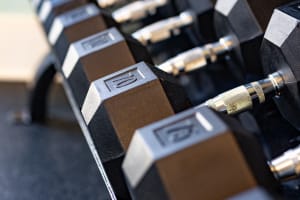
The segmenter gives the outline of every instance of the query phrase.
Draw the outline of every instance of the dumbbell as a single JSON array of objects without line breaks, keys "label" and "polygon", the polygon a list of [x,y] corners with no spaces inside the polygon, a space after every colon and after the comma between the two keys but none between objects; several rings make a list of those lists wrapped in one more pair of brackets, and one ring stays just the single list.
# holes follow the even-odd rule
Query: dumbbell
[{"label": "dumbbell", "polygon": [[99,151],[100,157],[105,161],[112,160],[124,155],[124,151],[130,142],[131,136],[136,128],[140,127],[186,109],[190,106],[188,99],[186,98],[184,90],[179,86],[173,77],[144,62],[141,62],[101,78],[91,83],[83,105],[81,111],[87,125]]},{"label": "dumbbell", "polygon": [[[243,75],[253,74],[261,76],[261,68],[255,68],[255,66],[260,66],[261,63],[259,54],[259,50],[261,43],[268,21],[272,14],[273,9],[285,3],[290,2],[289,0],[274,0],[270,1],[240,0],[235,1],[217,0],[215,6],[214,25],[216,33],[219,38],[217,42],[209,43],[207,45],[196,47],[180,54],[164,63],[160,68],[165,71],[176,75],[183,71],[187,72],[207,66],[211,63],[214,63],[224,57],[228,60],[228,57],[241,68],[237,69],[241,71]],[[186,60],[190,61],[193,65],[185,64]],[[240,77],[240,79],[244,79],[244,77]]]},{"label": "dumbbell", "polygon": [[263,68],[265,73],[268,78],[264,79],[241,86],[221,94],[214,98],[209,100],[203,104],[209,106],[215,110],[229,114],[236,114],[249,109],[254,109],[259,104],[263,104],[273,98],[277,106],[283,117],[289,122],[298,130],[300,130],[300,113],[299,66],[300,60],[298,54],[300,48],[299,31],[300,17],[299,1],[296,1],[281,7],[275,10],[268,27],[261,48]]},{"label": "dumbbell", "polygon": [[51,26],[56,16],[57,16],[65,12],[86,4],[90,1],[88,0],[56,0],[43,0],[42,3],[38,12],[38,17],[40,20],[43,26],[45,32],[48,34]]},{"label": "dumbbell", "polygon": [[134,131],[137,128],[174,114],[190,107],[189,101],[186,97],[183,89],[177,85],[176,80],[171,76],[143,62],[139,63],[101,78],[91,83],[90,87],[81,110],[83,117],[105,170],[108,177],[114,188],[121,186],[125,187],[125,183],[122,178],[121,165],[124,155]]},{"label": "dumbbell", "polygon": [[90,3],[84,5],[66,12],[56,17],[49,31],[48,38],[50,44],[57,57],[59,62],[62,64],[64,60],[67,53],[68,49],[72,43],[84,38],[100,32],[117,25],[113,19],[94,4]]},{"label": "dumbbell", "polygon": [[300,167],[299,156],[300,147],[289,151],[274,160],[267,162],[261,147],[253,134],[246,131],[242,128],[238,121],[226,115],[215,112],[205,107],[202,107],[189,110],[139,129],[135,133],[130,144],[122,166],[129,187],[134,199],[224,199],[241,192],[252,188],[261,186],[271,191],[278,191],[279,186],[278,180],[285,180],[290,178],[294,178],[300,175],[299,168]]}]

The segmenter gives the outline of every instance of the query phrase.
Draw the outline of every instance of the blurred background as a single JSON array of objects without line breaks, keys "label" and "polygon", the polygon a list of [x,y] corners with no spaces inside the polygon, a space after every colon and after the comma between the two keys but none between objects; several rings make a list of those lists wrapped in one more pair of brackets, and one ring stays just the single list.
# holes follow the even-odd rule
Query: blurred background
[{"label": "blurred background", "polygon": [[25,200],[70,199],[74,200],[89,199],[108,199],[97,167],[86,142],[78,126],[61,87],[57,85],[52,89],[49,114],[50,119],[46,125],[29,125],[16,123],[15,118],[16,114],[26,109],[28,98],[28,84],[33,77],[36,69],[43,58],[47,53],[49,49],[38,22],[27,0],[1,0],[0,5],[0,100],[0,200]]},{"label": "blurred background", "polygon": [[37,20],[27,0],[11,0],[7,1],[0,1],[0,65],[0,79],[10,81],[21,81],[25,80],[28,81],[32,77],[34,70],[38,63],[48,50],[48,46],[43,34],[41,34],[41,30]]}]

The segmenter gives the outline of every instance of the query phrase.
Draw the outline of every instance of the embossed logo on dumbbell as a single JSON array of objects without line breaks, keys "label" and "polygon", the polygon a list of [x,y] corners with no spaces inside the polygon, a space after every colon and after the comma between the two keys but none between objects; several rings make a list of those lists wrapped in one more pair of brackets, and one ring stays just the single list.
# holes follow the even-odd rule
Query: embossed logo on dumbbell
[{"label": "embossed logo on dumbbell", "polygon": [[179,122],[178,122],[162,128],[155,131],[155,134],[162,146],[168,146],[186,141],[190,140],[192,141],[194,137],[200,134],[201,130],[203,130],[203,128],[199,123],[195,117],[192,117]]},{"label": "embossed logo on dumbbell", "polygon": [[75,22],[79,20],[84,19],[88,17],[93,14],[92,11],[93,11],[92,9],[87,7],[82,7],[84,8],[77,9],[65,15],[62,15],[63,19],[64,21],[65,19],[65,23],[70,23]]},{"label": "embossed logo on dumbbell", "polygon": [[92,38],[86,41],[82,42],[82,44],[81,44],[84,50],[90,50],[97,47],[104,45],[110,42],[114,39],[110,32],[106,32],[102,34]]},{"label": "embossed logo on dumbbell", "polygon": [[168,140],[171,142],[176,143],[184,140],[190,137],[192,133],[193,129],[193,125],[187,125],[189,126],[176,127],[167,131],[168,136]]},{"label": "embossed logo on dumbbell", "polygon": [[119,75],[115,77],[105,81],[106,84],[110,91],[123,88],[137,82],[138,81],[143,79],[143,78],[137,70],[138,69],[135,69],[130,71]]}]

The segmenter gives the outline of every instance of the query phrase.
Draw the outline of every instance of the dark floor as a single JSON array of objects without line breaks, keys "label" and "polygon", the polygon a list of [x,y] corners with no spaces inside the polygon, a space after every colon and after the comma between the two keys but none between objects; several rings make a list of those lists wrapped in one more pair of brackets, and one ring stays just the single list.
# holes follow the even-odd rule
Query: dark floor
[{"label": "dark floor", "polygon": [[59,87],[55,89],[55,96],[52,100],[51,113],[51,118],[56,120],[50,120],[48,125],[33,125],[27,126],[14,124],[11,119],[11,112],[23,109],[26,102],[26,89],[25,84],[0,83],[0,200],[31,200],[64,199],[81,200],[108,199],[104,186],[97,168],[92,156],[68,105],[63,97],[63,92]]}]

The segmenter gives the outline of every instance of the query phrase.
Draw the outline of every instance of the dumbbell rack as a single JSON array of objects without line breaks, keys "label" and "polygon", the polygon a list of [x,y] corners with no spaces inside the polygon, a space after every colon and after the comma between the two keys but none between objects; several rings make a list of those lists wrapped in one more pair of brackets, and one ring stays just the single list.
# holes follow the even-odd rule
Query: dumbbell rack
[{"label": "dumbbell rack", "polygon": [[[56,56],[49,54],[45,59],[39,69],[35,81],[34,79],[33,89],[30,96],[30,107],[29,109],[32,121],[33,122],[40,122],[46,120],[47,95],[49,92],[50,87],[56,74],[62,74],[60,70],[61,68],[56,60]],[[63,79],[62,84],[66,93],[68,99],[79,124],[85,137],[91,151],[97,164],[99,170],[106,185],[107,191],[112,199],[116,199],[120,196],[119,193],[119,185],[124,186],[121,182],[121,185],[118,181],[114,181],[113,182],[114,178],[110,179],[101,161],[101,159],[97,151],[97,149],[86,124],[84,120],[80,110],[76,103],[75,99],[68,82]],[[273,138],[279,138],[274,136],[269,140],[276,140]],[[267,128],[262,124],[260,124],[263,128]],[[276,134],[281,131],[275,130]],[[267,133],[270,131],[266,130],[263,132]],[[288,140],[287,135],[284,139]],[[281,141],[280,143],[285,143]],[[115,175],[116,177],[119,175]],[[285,142],[288,143],[288,141]]]},{"label": "dumbbell rack", "polygon": [[[47,115],[47,97],[50,91],[51,86],[54,81],[55,75],[61,73],[56,69],[59,69],[56,60],[55,56],[50,52],[44,59],[38,69],[34,80],[31,87],[29,102],[29,113],[32,123],[41,123],[46,121]],[[101,159],[97,151],[86,124],[84,120],[80,110],[75,102],[73,95],[67,82],[63,79],[62,84],[72,109],[77,120],[79,124],[93,156],[95,160],[100,173],[104,182],[106,186],[107,191],[112,199],[117,199],[117,192],[115,192],[102,164]]]},{"label": "dumbbell rack", "polygon": [[65,81],[63,81],[63,86],[65,90],[65,92],[68,98],[73,111],[78,122],[80,126],[86,140],[94,158],[96,162],[98,168],[100,172],[105,184],[111,198],[112,199],[117,199],[115,193],[107,176],[103,166],[101,162],[101,159],[97,151],[93,141],[91,137],[88,129],[80,111],[77,106],[74,99],[73,95],[69,86],[67,82]]},{"label": "dumbbell rack", "polygon": [[[59,67],[56,61],[56,57],[50,52],[44,59],[37,71],[36,76],[31,86],[30,96],[29,101],[29,114],[31,118],[32,123],[42,123],[46,121],[47,115],[47,107],[48,95],[50,91],[51,85],[53,84],[56,74],[60,75],[61,72],[58,71]],[[63,78],[62,85],[78,123],[79,124],[88,145],[96,163],[99,171],[104,182],[106,187],[106,190],[111,199],[118,199],[118,192],[113,189],[111,180],[109,180],[94,143],[80,110],[76,104],[71,90],[67,82]],[[282,142],[283,140],[287,140],[294,137],[287,136],[283,138],[281,131],[283,129],[287,130],[288,126],[283,128],[281,126],[277,127],[273,128],[280,130],[274,134],[276,134],[275,138],[273,134],[270,140],[275,141],[277,140],[282,141],[275,146],[282,146],[279,144],[288,142],[289,141]],[[285,192],[288,196],[299,197],[298,190],[293,189],[293,185],[296,185],[300,182],[296,180],[292,183],[285,186]],[[274,152],[279,151],[284,147],[275,149],[271,148]],[[288,132],[292,132],[289,127]],[[264,130],[265,132],[269,132],[269,130]]]}]

